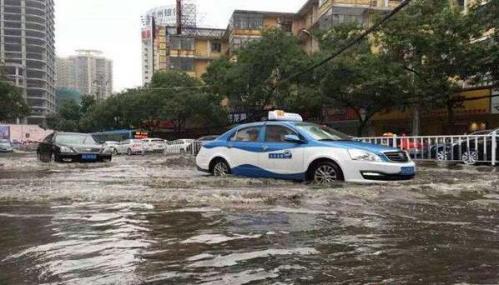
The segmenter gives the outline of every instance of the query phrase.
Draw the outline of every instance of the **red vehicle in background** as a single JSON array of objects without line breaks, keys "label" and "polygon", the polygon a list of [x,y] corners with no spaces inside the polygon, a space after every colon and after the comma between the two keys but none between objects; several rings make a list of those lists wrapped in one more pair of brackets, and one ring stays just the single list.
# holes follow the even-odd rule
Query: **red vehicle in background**
[{"label": "red vehicle in background", "polygon": [[400,142],[398,146],[401,150],[404,150],[408,152],[410,156],[414,158],[415,157],[422,156],[424,152],[424,151],[428,149],[428,145],[416,139],[412,139],[407,137],[406,134],[402,134],[400,138]]}]

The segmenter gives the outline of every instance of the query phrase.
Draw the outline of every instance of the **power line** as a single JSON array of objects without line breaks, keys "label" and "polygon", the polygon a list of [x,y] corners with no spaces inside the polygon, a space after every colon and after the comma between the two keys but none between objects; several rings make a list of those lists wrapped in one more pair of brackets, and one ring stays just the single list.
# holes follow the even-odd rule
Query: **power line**
[{"label": "power line", "polygon": [[280,81],[276,84],[278,85],[302,75],[312,71],[328,62],[337,57],[361,41],[376,30],[391,18],[401,11],[404,7],[408,5],[412,0],[404,0],[401,4],[392,10],[389,14],[384,17],[377,23],[365,31],[360,35],[345,46],[336,52],[319,62],[306,69]]},{"label": "power line", "polygon": [[189,86],[191,87],[186,86],[168,87],[163,87],[165,88],[159,87],[146,87],[140,89],[144,90],[171,90],[175,91],[188,90],[199,90],[211,88],[213,86],[208,85],[205,85],[201,86]]}]

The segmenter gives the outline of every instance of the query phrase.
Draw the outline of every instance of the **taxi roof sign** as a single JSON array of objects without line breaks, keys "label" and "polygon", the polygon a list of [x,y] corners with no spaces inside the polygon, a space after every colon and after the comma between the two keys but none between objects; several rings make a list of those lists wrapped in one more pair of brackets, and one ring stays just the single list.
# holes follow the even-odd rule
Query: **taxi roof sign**
[{"label": "taxi roof sign", "polygon": [[288,113],[281,110],[277,110],[275,111],[270,111],[268,115],[268,120],[275,121],[290,121],[303,122],[303,117],[302,119],[301,115],[294,113]]}]

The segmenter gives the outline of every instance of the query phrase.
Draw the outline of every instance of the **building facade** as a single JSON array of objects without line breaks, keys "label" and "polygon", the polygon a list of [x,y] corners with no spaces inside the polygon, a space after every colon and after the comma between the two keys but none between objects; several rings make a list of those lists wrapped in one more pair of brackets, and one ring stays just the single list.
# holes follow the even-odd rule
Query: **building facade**
[{"label": "building facade", "polygon": [[227,42],[228,48],[227,53],[232,54],[236,50],[242,47],[249,42],[261,38],[263,31],[270,29],[282,29],[282,30],[290,33],[292,32],[293,22],[295,14],[289,13],[281,13],[271,12],[255,11],[236,10],[233,13],[223,39]]},{"label": "building facade", "polygon": [[98,101],[103,100],[112,95],[113,87],[113,68],[112,61],[102,56],[102,52],[93,50],[77,50],[77,55],[66,58],[57,58],[57,82],[56,84],[57,88],[65,88],[77,90],[79,92],[84,95],[94,96]]},{"label": "building facade", "polygon": [[24,97],[31,108],[32,114],[23,121],[32,124],[45,124],[46,116],[56,111],[55,92],[55,48],[54,25],[54,0],[0,0],[0,66],[8,79],[22,89]]},{"label": "building facade", "polygon": [[[186,33],[178,34],[177,28],[176,9],[174,5],[161,7],[150,10],[142,19],[142,46],[143,84],[150,83],[154,71],[165,70],[181,70],[199,78],[206,70],[208,63],[222,56],[232,56],[236,50],[242,47],[247,43],[260,38],[265,30],[272,29],[280,29],[298,36],[304,49],[310,54],[319,51],[319,42],[313,35],[314,29],[327,29],[333,26],[348,22],[356,22],[368,25],[370,21],[372,14],[390,10],[400,4],[400,0],[308,0],[297,13],[289,13],[241,10],[235,10],[231,17],[227,28],[223,30],[194,27]],[[187,10],[187,17],[195,24],[195,5],[190,3],[187,9],[184,3],[184,14]]]}]

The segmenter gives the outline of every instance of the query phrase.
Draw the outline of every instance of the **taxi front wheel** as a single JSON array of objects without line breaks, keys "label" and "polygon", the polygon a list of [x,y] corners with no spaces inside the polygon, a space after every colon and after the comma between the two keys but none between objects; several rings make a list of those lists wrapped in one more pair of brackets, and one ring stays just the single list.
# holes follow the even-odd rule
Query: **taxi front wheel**
[{"label": "taxi front wheel", "polygon": [[311,169],[309,178],[314,184],[323,185],[328,185],[339,181],[343,181],[343,176],[340,168],[334,162],[328,161],[322,161],[316,163]]}]

